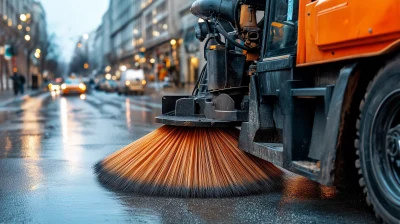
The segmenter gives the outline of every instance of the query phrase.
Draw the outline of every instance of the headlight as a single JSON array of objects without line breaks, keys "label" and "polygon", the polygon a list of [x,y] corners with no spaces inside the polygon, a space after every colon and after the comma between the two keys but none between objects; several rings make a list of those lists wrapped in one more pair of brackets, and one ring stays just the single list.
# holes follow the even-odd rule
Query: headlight
[{"label": "headlight", "polygon": [[146,80],[142,80],[142,85],[146,85],[147,81],[146,83]]},{"label": "headlight", "polygon": [[61,89],[65,90],[67,88],[66,84],[62,84],[61,87]]},{"label": "headlight", "polygon": [[128,87],[130,85],[130,81],[126,81],[125,83]]},{"label": "headlight", "polygon": [[85,89],[86,91],[86,85],[85,85],[82,83],[80,83],[79,86],[80,89],[84,91]]}]

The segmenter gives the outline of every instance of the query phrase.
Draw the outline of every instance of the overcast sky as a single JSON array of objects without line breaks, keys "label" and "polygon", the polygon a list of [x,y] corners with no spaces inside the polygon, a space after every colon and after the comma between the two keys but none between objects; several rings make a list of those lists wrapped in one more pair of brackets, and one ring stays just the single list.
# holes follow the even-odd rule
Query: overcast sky
[{"label": "overcast sky", "polygon": [[101,20],[108,7],[109,0],[40,0],[45,8],[46,12],[49,34],[54,33],[56,34],[58,43],[62,54],[62,58],[69,61],[78,38],[85,33],[89,33],[97,28],[101,24]]}]

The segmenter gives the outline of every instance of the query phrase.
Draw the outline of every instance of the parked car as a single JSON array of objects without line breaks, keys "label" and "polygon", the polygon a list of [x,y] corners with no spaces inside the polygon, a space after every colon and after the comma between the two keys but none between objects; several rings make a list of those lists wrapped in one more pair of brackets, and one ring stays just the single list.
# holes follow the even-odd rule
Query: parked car
[{"label": "parked car", "polygon": [[121,75],[120,81],[118,87],[118,93],[119,95],[124,94],[126,95],[131,93],[138,94],[144,94],[146,88],[147,82],[145,79],[144,71],[141,69],[136,70],[132,69],[131,69],[124,71]]},{"label": "parked car", "polygon": [[82,81],[76,78],[67,78],[61,86],[61,92],[63,95],[70,94],[82,94],[86,93],[87,88],[85,84],[81,82]]},{"label": "parked car", "polygon": [[108,80],[104,82],[104,88],[103,90],[107,92],[116,92],[118,88],[118,82],[114,80]]}]

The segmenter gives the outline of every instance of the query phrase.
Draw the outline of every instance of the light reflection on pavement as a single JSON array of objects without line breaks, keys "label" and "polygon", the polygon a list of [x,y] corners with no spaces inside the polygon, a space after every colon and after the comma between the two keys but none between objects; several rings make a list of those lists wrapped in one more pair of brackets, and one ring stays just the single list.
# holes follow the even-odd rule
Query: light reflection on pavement
[{"label": "light reflection on pavement", "polygon": [[288,173],[284,189],[261,195],[220,199],[185,199],[161,197],[149,197],[111,191],[99,184],[92,170],[92,166],[107,155],[148,133],[161,125],[154,123],[154,117],[161,113],[161,102],[158,96],[130,96],[126,97],[96,92],[83,97],[77,96],[66,97],[48,93],[27,100],[21,104],[10,105],[7,109],[0,110],[0,223],[69,223],[73,222],[84,223],[131,223],[135,222],[156,223],[330,223],[375,223],[375,218],[359,196],[339,193],[333,188],[321,186],[300,176]]}]

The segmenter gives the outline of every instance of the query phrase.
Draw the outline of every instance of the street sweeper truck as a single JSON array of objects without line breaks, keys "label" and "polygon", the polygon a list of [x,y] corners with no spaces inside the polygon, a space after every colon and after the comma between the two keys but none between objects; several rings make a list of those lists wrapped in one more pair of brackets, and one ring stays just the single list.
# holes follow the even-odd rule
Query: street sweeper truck
[{"label": "street sweeper truck", "polygon": [[280,172],[272,164],[306,177],[323,185],[343,187],[351,186],[354,182],[360,185],[365,194],[367,203],[373,207],[377,217],[389,223],[398,223],[400,218],[400,19],[400,0],[197,0],[192,5],[191,12],[200,19],[195,29],[196,37],[203,42],[206,62],[192,95],[184,96],[165,96],[162,100],[162,115],[155,120],[166,125],[147,136],[111,155],[96,165],[99,178],[113,187],[151,194],[196,197],[208,196],[212,197],[240,195],[259,192],[279,181]]},{"label": "street sweeper truck", "polygon": [[364,191],[367,203],[372,206],[378,217],[389,223],[398,223],[400,218],[400,19],[400,0],[394,0],[217,0],[198,0],[192,5],[191,12],[201,19],[196,29],[196,37],[205,43],[206,64],[192,96],[167,96],[163,98],[163,115],[157,118],[158,122],[168,125],[191,127],[219,127],[240,126],[239,149],[324,185],[344,186],[356,180]]}]

